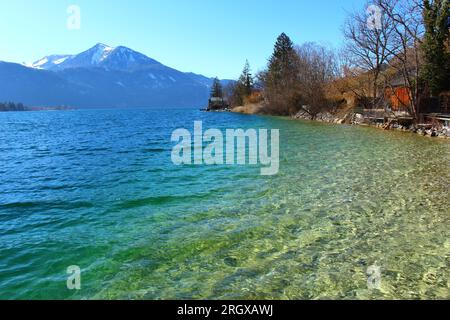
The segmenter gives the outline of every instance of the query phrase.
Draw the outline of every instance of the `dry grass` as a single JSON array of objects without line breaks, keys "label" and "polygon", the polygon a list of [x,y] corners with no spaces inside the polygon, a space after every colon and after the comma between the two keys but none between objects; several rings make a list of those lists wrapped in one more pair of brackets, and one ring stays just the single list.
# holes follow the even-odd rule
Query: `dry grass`
[{"label": "dry grass", "polygon": [[261,111],[263,107],[261,104],[247,104],[244,106],[240,106],[236,107],[231,110],[232,112],[246,114],[256,114],[261,113]]}]

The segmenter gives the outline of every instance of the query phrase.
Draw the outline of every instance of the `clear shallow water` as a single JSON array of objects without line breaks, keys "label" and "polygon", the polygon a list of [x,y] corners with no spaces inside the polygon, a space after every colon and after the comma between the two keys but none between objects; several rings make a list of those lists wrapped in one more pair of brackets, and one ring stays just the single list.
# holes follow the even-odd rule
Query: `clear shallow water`
[{"label": "clear shallow water", "polygon": [[[19,113],[0,113],[0,299],[7,299],[278,299],[418,299],[450,299],[450,142],[405,133],[385,132],[369,128],[329,125],[263,117],[231,114],[200,113],[194,110],[85,110],[65,112]],[[281,173],[273,177],[260,177],[258,167],[196,166],[175,167],[170,161],[170,135],[175,128],[184,127],[192,130],[194,120],[203,120],[205,128],[279,128],[281,137]],[[78,264],[82,269],[82,290],[74,292],[66,289],[66,267]],[[381,291],[367,290],[367,268],[375,263],[382,268]]]}]

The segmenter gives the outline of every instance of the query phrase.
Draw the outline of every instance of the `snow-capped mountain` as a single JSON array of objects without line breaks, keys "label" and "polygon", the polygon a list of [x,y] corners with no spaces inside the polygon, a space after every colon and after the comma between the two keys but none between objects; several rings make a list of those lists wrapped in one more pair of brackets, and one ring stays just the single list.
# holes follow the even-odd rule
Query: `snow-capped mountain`
[{"label": "snow-capped mountain", "polygon": [[93,47],[79,54],[71,56],[62,63],[57,65],[56,67],[49,70],[61,70],[69,68],[84,68],[95,67],[99,65],[108,55],[114,48],[107,46],[103,44],[98,44]]},{"label": "snow-capped mountain", "polygon": [[99,66],[107,68],[114,70],[122,70],[129,71],[136,70],[142,68],[158,66],[163,66],[160,63],[140,53],[126,47],[120,46],[110,51],[108,55],[99,63]]},{"label": "snow-capped mountain", "polygon": [[43,58],[31,64],[26,64],[26,66],[30,66],[34,68],[39,69],[49,70],[53,69],[68,59],[72,57],[71,55],[52,55]]},{"label": "snow-capped mountain", "polygon": [[100,43],[97,44],[97,45],[77,55],[58,55],[46,57],[32,64],[32,67],[53,71],[58,70],[81,68],[101,67],[106,69],[128,71],[132,71],[138,69],[162,64],[138,52],[123,46],[113,47]]},{"label": "snow-capped mountain", "polygon": [[[30,65],[21,65],[12,63],[0,62],[0,101],[14,101],[21,102],[29,106],[59,106],[63,105],[75,107],[127,107],[140,106],[163,107],[204,107],[207,103],[213,79],[193,73],[185,73],[166,66],[143,54],[123,46],[111,47],[100,43],[77,55],[51,55],[43,58]],[[224,85],[230,81],[224,80]]]}]

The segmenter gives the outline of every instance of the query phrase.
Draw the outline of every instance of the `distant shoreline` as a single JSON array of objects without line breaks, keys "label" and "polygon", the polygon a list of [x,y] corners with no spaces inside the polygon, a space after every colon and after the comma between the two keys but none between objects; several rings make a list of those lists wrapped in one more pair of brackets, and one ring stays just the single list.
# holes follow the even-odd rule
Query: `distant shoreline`
[{"label": "distant shoreline", "polygon": [[13,110],[15,109],[7,110],[1,110],[0,108],[0,112],[4,113],[13,112],[36,112],[55,111],[69,111],[76,110],[76,108],[68,107],[26,107],[22,110]]}]

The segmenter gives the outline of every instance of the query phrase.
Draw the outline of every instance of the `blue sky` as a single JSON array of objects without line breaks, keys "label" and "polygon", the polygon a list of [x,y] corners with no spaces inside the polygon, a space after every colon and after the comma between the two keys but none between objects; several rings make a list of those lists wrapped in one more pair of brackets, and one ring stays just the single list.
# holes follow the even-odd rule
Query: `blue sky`
[{"label": "blue sky", "polygon": [[[160,0],[0,0],[0,60],[15,62],[31,62],[50,54],[69,54],[78,53],[87,49],[99,42],[114,46],[123,45],[143,53],[169,66],[182,71],[190,71],[210,76],[218,76],[222,78],[237,78],[246,59],[249,59],[252,69],[256,72],[264,67],[272,51],[275,39],[282,32],[286,32],[296,44],[313,41],[339,48],[342,41],[341,27],[345,19],[346,12],[363,6],[364,0]],[[81,10],[81,30],[71,30],[67,29],[68,5],[78,5]]]}]

